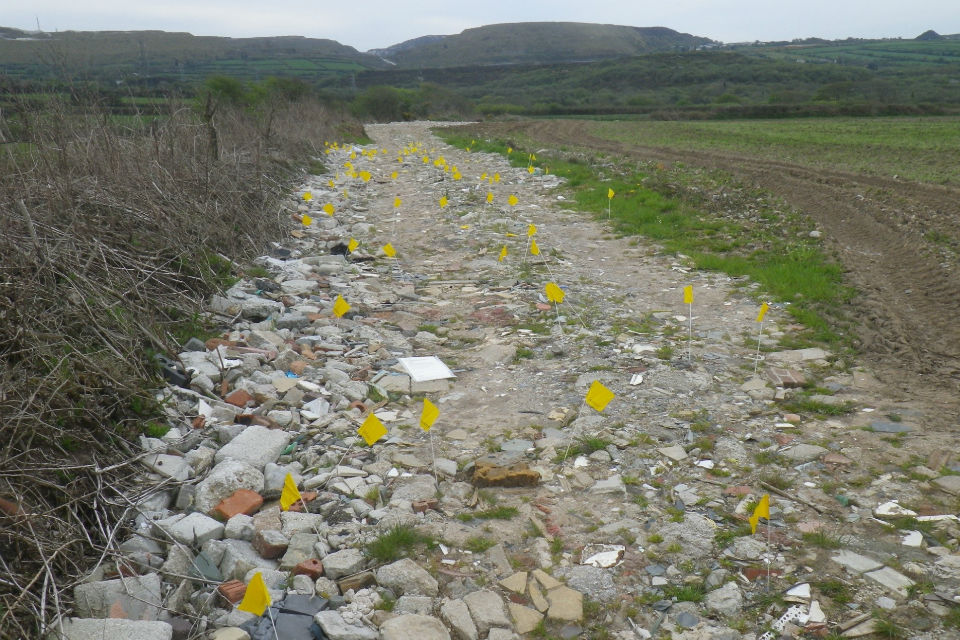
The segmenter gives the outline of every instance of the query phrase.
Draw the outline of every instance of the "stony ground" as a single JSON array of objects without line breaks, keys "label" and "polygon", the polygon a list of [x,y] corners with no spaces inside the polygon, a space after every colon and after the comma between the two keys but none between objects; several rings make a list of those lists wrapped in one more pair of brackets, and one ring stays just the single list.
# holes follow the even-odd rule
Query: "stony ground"
[{"label": "stony ground", "polygon": [[[773,303],[760,337],[764,358],[756,364],[758,303],[750,283],[692,270],[682,256],[664,255],[642,240],[611,237],[602,222],[566,209],[555,177],[510,167],[503,158],[448,148],[431,135],[428,123],[369,126],[372,146],[335,149],[325,157],[331,175],[313,176],[290,203],[288,214],[306,223],[209,309],[225,329],[222,338],[185,345],[179,359],[193,375],[188,387],[172,385],[162,392],[174,429],[143,440],[142,474],[131,488],[130,532],[75,593],[76,609],[59,631],[67,638],[99,638],[105,630],[138,638],[491,639],[525,637],[733,639],[789,637],[960,637],[960,468],[948,435],[929,428],[930,410],[920,402],[895,400],[867,369],[847,368],[820,348],[780,349],[798,330]],[[453,379],[413,382],[397,360],[413,356],[436,356],[453,370]],[[259,571],[275,605],[259,618],[236,608],[250,580]],[[583,402],[595,380],[616,394],[601,413]],[[277,502],[289,472],[304,499],[284,513]],[[356,433],[372,413],[388,432],[370,447]],[[770,495],[770,516],[751,534],[748,518],[762,495]],[[419,425],[423,397],[439,407],[439,418],[428,434]],[[566,297],[556,306],[543,295],[548,281],[561,286]],[[352,307],[341,319],[332,312],[338,295]],[[530,224],[541,254],[528,253]],[[692,320],[682,289],[693,286]],[[351,238],[360,246],[345,256]]]}]

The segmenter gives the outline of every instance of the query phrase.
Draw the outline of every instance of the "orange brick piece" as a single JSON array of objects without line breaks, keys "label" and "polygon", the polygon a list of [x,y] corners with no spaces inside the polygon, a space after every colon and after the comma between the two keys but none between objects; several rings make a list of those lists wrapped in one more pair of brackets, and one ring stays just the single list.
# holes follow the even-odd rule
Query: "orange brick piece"
[{"label": "orange brick piece", "polygon": [[225,401],[228,403],[241,408],[244,408],[255,399],[246,391],[242,389],[238,389],[226,396]]},{"label": "orange brick piece", "polygon": [[324,569],[322,563],[319,559],[313,558],[301,562],[294,567],[292,571],[292,575],[297,575],[302,574],[307,576],[314,580],[323,575]]},{"label": "orange brick piece", "polygon": [[229,604],[233,605],[239,603],[242,599],[246,590],[246,584],[238,580],[230,580],[219,585],[217,591]]},{"label": "orange brick piece", "polygon": [[264,500],[262,496],[256,492],[248,489],[238,489],[231,495],[223,500],[212,510],[211,515],[216,518],[225,521],[238,514],[252,515],[258,511],[263,504]]}]

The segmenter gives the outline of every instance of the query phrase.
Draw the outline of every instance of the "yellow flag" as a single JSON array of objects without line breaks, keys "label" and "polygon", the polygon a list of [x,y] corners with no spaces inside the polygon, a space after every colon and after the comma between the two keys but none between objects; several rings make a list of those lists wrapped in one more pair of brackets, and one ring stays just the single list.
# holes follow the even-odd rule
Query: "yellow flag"
[{"label": "yellow flag", "polygon": [[597,411],[601,413],[604,409],[616,395],[596,379],[592,384],[585,398],[586,404]]},{"label": "yellow flag", "polygon": [[501,179],[499,173],[495,173],[493,177],[493,181],[496,183],[499,183]]},{"label": "yellow flag", "polygon": [[536,256],[540,255],[540,251],[538,246],[535,240],[531,240],[530,249],[530,253],[535,256]]},{"label": "yellow flag", "polygon": [[396,256],[396,250],[393,248],[391,243],[388,243],[382,247],[382,248],[386,256],[392,258]]},{"label": "yellow flag", "polygon": [[491,204],[494,198],[494,194],[492,192],[488,192],[486,198],[486,202]]},{"label": "yellow flag", "polygon": [[302,195],[303,200],[308,202],[312,200],[312,193],[308,191]]},{"label": "yellow flag", "polygon": [[425,155],[422,157],[423,164],[429,164],[429,157]]},{"label": "yellow flag", "polygon": [[756,321],[759,322],[763,322],[765,316],[769,308],[769,304],[765,302],[761,305]]},{"label": "yellow flag", "polygon": [[534,236],[537,232],[537,227],[533,224],[528,224],[527,236],[530,237]]},{"label": "yellow flag", "polygon": [[424,397],[423,407],[420,422],[420,427],[425,431],[429,431],[432,426],[439,416],[439,409],[428,399]]},{"label": "yellow flag", "polygon": [[396,197],[394,201],[394,208],[398,208],[402,205],[402,201],[400,197]]},{"label": "yellow flag", "polygon": [[470,225],[468,224],[464,224],[466,225],[462,225],[459,227],[463,230],[466,230],[470,228]]},{"label": "yellow flag", "polygon": [[349,157],[352,159],[356,159],[356,153],[353,151],[352,151]]},{"label": "yellow flag", "polygon": [[545,286],[545,293],[548,301],[557,303],[558,304],[563,302],[565,295],[565,293],[559,286],[552,282],[548,282]]},{"label": "yellow flag", "polygon": [[683,300],[684,304],[693,304],[693,289],[692,285],[686,285],[683,290]]},{"label": "yellow flag", "polygon": [[359,175],[364,182],[368,182],[371,178],[371,174],[367,171],[361,171]]},{"label": "yellow flag", "polygon": [[248,612],[258,616],[262,616],[267,607],[271,604],[271,598],[262,577],[261,573],[257,572],[252,578],[247,586],[243,599],[238,606],[238,610]]},{"label": "yellow flag", "polygon": [[458,181],[462,179],[462,175],[460,172],[455,170],[452,176],[455,181]]},{"label": "yellow flag", "polygon": [[764,494],[756,506],[753,513],[750,517],[749,520],[751,527],[751,533],[755,533],[760,517],[766,518],[769,522],[770,515],[769,510],[769,494]]},{"label": "yellow flag", "polygon": [[512,147],[508,147],[507,152],[508,154],[512,153],[513,150]]},{"label": "yellow flag", "polygon": [[503,245],[498,258],[498,262],[503,262],[503,261],[506,257],[508,253],[507,246]]},{"label": "yellow flag", "polygon": [[383,436],[387,434],[387,430],[375,414],[371,413],[365,420],[357,432],[364,440],[368,446],[372,446],[376,442]]},{"label": "yellow flag", "polygon": [[333,312],[336,317],[341,318],[351,309],[351,305],[340,295],[338,295],[333,306]]},{"label": "yellow flag", "polygon": [[292,474],[288,472],[285,478],[280,499],[281,510],[285,511],[289,510],[290,506],[302,499],[301,495],[293,479]]},{"label": "yellow flag", "polygon": [[613,189],[611,188],[608,189],[608,193],[607,195],[608,199],[613,199],[615,195],[615,193]]},{"label": "yellow flag", "polygon": [[446,196],[442,196],[439,201],[439,205],[441,209],[446,207],[448,203],[448,200]]},{"label": "yellow flag", "polygon": [[333,216],[335,211],[334,206],[330,203],[328,203],[323,206],[322,210],[329,216]]},{"label": "yellow flag", "polygon": [[480,181],[483,181],[487,179],[487,175],[489,175],[485,172],[483,173],[482,173],[480,177]]},{"label": "yellow flag", "polygon": [[398,173],[397,171],[393,171],[391,174],[391,179],[397,179],[398,175]]},{"label": "yellow flag", "polygon": [[530,174],[534,174],[535,172],[535,168],[533,165],[529,165],[527,169],[528,173]]},{"label": "yellow flag", "polygon": [[304,214],[301,218],[302,223],[306,226],[310,226],[313,220],[309,215]]},{"label": "yellow flag", "polygon": [[328,182],[328,186],[331,188],[335,188],[335,183],[334,179],[329,179]]},{"label": "yellow flag", "polygon": [[359,247],[359,242],[353,238],[351,238],[348,244],[348,251],[352,253],[353,252]]},{"label": "yellow flag", "polygon": [[516,206],[518,203],[518,197],[512,194],[508,197],[508,204],[511,206]]}]

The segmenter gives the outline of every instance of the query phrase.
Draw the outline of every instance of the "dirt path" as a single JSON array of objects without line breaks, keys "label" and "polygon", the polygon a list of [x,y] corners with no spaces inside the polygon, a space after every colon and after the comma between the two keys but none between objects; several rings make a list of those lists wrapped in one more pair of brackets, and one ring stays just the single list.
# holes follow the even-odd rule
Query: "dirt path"
[{"label": "dirt path", "polygon": [[817,169],[723,153],[678,151],[672,149],[639,147],[597,138],[586,133],[584,124],[571,121],[532,122],[486,125],[492,135],[524,134],[553,147],[585,147],[598,151],[667,162],[680,162],[729,172],[742,181],[775,194],[816,221],[847,270],[848,281],[861,292],[853,304],[865,361],[872,365],[879,376],[905,395],[919,394],[936,405],[955,407],[956,392],[960,386],[960,324],[956,320],[960,307],[960,265],[924,238],[931,231],[955,237],[960,189]]}]

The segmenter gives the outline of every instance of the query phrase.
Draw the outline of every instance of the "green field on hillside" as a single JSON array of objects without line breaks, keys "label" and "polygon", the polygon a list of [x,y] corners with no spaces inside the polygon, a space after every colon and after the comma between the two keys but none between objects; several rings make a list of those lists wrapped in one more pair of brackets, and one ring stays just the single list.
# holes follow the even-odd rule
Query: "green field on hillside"
[{"label": "green field on hillside", "polygon": [[921,118],[809,118],[778,120],[723,121],[599,121],[588,124],[591,133],[602,138],[645,146],[666,147],[691,150],[717,150],[806,165],[889,177],[895,175],[908,180],[960,185],[960,166],[957,162],[957,151],[960,147],[960,117],[925,117]]}]

